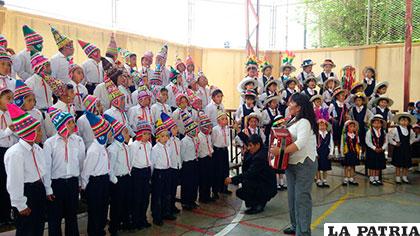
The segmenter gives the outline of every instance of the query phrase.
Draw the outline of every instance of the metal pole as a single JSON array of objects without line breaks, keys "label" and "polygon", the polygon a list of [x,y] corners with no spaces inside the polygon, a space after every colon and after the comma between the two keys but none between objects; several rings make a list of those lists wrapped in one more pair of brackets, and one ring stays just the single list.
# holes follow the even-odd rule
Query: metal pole
[{"label": "metal pole", "polygon": [[259,54],[259,22],[260,24],[259,19],[259,11],[260,7],[259,0],[257,0],[257,17],[256,34],[256,46],[255,50],[256,56],[257,58]]},{"label": "metal pole", "polygon": [[250,0],[245,0],[246,6],[245,5],[246,17],[246,46],[245,44],[248,56],[250,54],[250,50],[249,45],[250,47],[249,29],[249,3],[248,1]]},{"label": "metal pole", "polygon": [[304,20],[304,46],[303,44],[305,50],[307,47],[307,4],[305,4]]},{"label": "metal pole", "polygon": [[405,19],[406,23],[405,36],[405,51],[404,72],[404,108],[402,109],[406,110],[408,104],[410,99],[410,90],[411,70],[411,66],[412,44],[412,29],[413,31],[412,22],[412,0],[406,0],[406,10]]},{"label": "metal pole", "polygon": [[370,42],[369,38],[370,40],[370,22],[371,6],[371,0],[368,0],[367,13],[367,17],[366,34],[366,45],[369,45]]}]

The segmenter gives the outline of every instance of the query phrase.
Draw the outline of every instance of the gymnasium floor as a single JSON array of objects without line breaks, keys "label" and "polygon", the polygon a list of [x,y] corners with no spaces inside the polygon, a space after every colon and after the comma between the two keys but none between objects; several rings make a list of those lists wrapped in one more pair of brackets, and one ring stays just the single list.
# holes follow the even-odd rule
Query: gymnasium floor
[{"label": "gymnasium floor", "polygon": [[[383,187],[370,186],[366,178],[360,175],[356,176],[360,184],[357,188],[352,186],[346,187],[341,186],[341,167],[335,166],[329,179],[330,187],[321,189],[314,186],[312,194],[313,200],[313,217],[312,221],[313,235],[323,235],[323,223],[330,222],[419,222],[420,216],[420,173],[410,172],[411,185],[395,185],[393,178],[393,168],[389,165],[384,175],[384,183]],[[282,229],[288,227],[289,221],[287,202],[287,192],[280,192],[268,203],[265,211],[257,215],[244,215],[242,202],[234,196],[223,196],[218,202],[211,204],[201,204],[200,208],[191,212],[182,212],[176,221],[166,221],[163,227],[152,227],[146,230],[120,233],[123,235],[239,235],[243,236],[254,235],[282,235]],[[86,231],[87,216],[80,214],[79,225],[82,233]],[[12,231],[0,235],[13,235]],[[360,168],[361,173],[364,168]]]}]

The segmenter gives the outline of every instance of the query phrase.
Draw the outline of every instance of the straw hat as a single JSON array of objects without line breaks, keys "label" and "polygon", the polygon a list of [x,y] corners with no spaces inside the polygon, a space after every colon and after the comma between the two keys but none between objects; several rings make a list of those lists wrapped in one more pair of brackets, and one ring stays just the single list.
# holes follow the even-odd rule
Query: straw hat
[{"label": "straw hat", "polygon": [[374,87],[373,94],[376,94],[378,89],[381,87],[386,86],[384,87],[389,87],[389,83],[386,81],[382,81],[384,82],[381,82],[375,85],[377,86]]},{"label": "straw hat", "polygon": [[350,124],[355,124],[357,132],[359,129],[359,123],[355,120],[347,120],[344,124],[344,129],[345,131]]},{"label": "straw hat", "polygon": [[306,59],[302,62],[301,67],[303,68],[311,65],[315,65],[317,64],[313,62],[312,59]]},{"label": "straw hat", "polygon": [[280,67],[280,71],[283,72],[285,68],[290,68],[291,70],[291,72],[295,72],[296,70],[296,66],[295,68],[292,64],[287,62],[287,63],[282,64]]},{"label": "straw hat", "polygon": [[382,126],[385,127],[386,127],[387,123],[386,121],[381,114],[376,114],[371,118],[370,123],[371,124],[374,122],[372,121],[378,120],[382,122]]},{"label": "straw hat", "polygon": [[373,67],[369,66],[368,66],[363,69],[363,73],[366,73],[367,70],[371,70],[375,73],[373,74],[376,75],[376,71]]},{"label": "straw hat", "polygon": [[281,96],[274,94],[270,94],[272,95],[267,96],[264,101],[263,104],[264,107],[269,103],[274,100],[280,101],[281,100]]},{"label": "straw hat", "polygon": [[332,128],[331,122],[330,124],[327,120],[323,119],[318,119],[317,123],[319,123],[317,124],[323,123],[327,125],[327,131],[330,131]]},{"label": "straw hat", "polygon": [[346,95],[347,95],[347,90],[346,90],[341,87],[337,87],[335,88],[334,88],[332,97],[336,97],[338,94],[343,93]]},{"label": "straw hat", "polygon": [[350,90],[350,93],[354,94],[356,89],[357,88],[361,86],[363,87],[363,90],[365,90],[367,86],[366,84],[359,81],[357,81],[353,83]]},{"label": "straw hat", "polygon": [[319,94],[315,94],[317,95],[313,95],[310,99],[310,100],[308,101],[313,102],[317,99],[321,99],[322,102],[323,100],[323,96]]},{"label": "straw hat", "polygon": [[395,124],[399,124],[398,123],[400,119],[400,118],[404,117],[409,119],[410,121],[410,125],[413,125],[417,123],[417,121],[416,117],[407,112],[404,112],[400,113],[394,116],[392,120]]},{"label": "straw hat", "polygon": [[251,96],[255,98],[257,97],[257,95],[255,91],[253,90],[248,90],[244,91],[241,95],[242,98],[245,98],[247,96]]},{"label": "straw hat", "polygon": [[249,83],[253,83],[255,89],[258,86],[257,83],[256,79],[248,76],[243,79],[242,80],[239,85],[239,87],[243,90],[245,90],[245,85]]},{"label": "straw hat", "polygon": [[274,79],[267,81],[267,82],[264,88],[264,91],[267,91],[268,87],[272,84],[275,83],[277,85],[277,89],[281,88],[280,87],[280,81],[276,79]]},{"label": "straw hat", "polygon": [[334,68],[336,67],[336,66],[332,60],[333,59],[325,59],[324,62],[319,66],[322,68],[327,65],[331,65],[333,69]]},{"label": "straw hat", "polygon": [[294,81],[296,84],[297,86],[299,83],[299,81],[295,78],[297,77],[292,77],[288,79],[283,82],[284,84],[284,88],[288,88],[287,87],[290,82]]},{"label": "straw hat", "polygon": [[388,101],[388,105],[389,107],[393,105],[394,101],[390,98],[389,98],[386,96],[380,96],[376,98],[374,98],[371,102],[371,106],[374,107],[378,104],[380,100],[386,100]]},{"label": "straw hat", "polygon": [[254,112],[250,113],[247,117],[246,115],[246,123],[248,123],[248,121],[252,118],[256,118],[258,121],[258,126],[261,122],[261,118],[260,114],[256,112]]},{"label": "straw hat", "polygon": [[356,98],[362,98],[363,100],[364,105],[367,101],[367,98],[365,94],[363,92],[359,92],[355,94],[353,94],[355,95],[351,98],[353,103],[355,102]]},{"label": "straw hat", "polygon": [[340,80],[336,79],[338,78],[333,77],[329,77],[323,84],[323,88],[324,90],[328,89],[326,87],[329,82],[330,81],[334,81],[335,83],[335,84],[334,88],[338,87],[340,84]]},{"label": "straw hat", "polygon": [[312,74],[311,74],[305,79],[304,84],[308,84],[312,79],[316,84],[318,81],[318,79]]}]

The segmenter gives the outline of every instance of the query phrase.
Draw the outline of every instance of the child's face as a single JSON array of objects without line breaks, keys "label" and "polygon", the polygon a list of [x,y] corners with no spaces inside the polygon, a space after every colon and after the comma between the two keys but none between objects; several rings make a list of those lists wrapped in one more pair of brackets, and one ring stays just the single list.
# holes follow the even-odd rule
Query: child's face
[{"label": "child's face", "polygon": [[144,98],[139,101],[140,105],[144,107],[149,106],[151,101],[150,97],[146,97]]},{"label": "child's face", "polygon": [[34,94],[31,94],[27,95],[24,99],[24,103],[22,107],[23,110],[27,111],[31,111],[35,106],[36,102]]},{"label": "child's face", "polygon": [[352,123],[348,125],[348,132],[353,133],[357,132],[356,131],[356,127],[354,123]]},{"label": "child's face", "polygon": [[316,99],[315,98],[314,103],[316,107],[320,107],[322,104],[322,100],[320,99]]},{"label": "child's face", "polygon": [[0,61],[0,74],[3,75],[9,75],[11,72],[11,63],[6,61]]},{"label": "child's face", "polygon": [[380,100],[378,104],[380,107],[384,108],[388,106],[388,101],[383,99],[384,100]]},{"label": "child's face", "polygon": [[175,126],[171,128],[171,133],[173,137],[174,135],[174,137],[178,135],[178,128],[175,124]]},{"label": "child's face", "polygon": [[226,115],[223,116],[218,119],[218,123],[221,127],[225,127],[228,123],[228,119]]},{"label": "child's face", "polygon": [[7,104],[8,104],[12,103],[13,99],[13,93],[10,91],[5,91],[7,92],[3,92],[0,97],[0,108],[2,111],[6,111],[7,109]]},{"label": "child's face", "polygon": [[72,80],[77,84],[79,84],[84,78],[84,74],[82,69],[80,68],[78,68],[74,70],[72,76]]},{"label": "child's face", "polygon": [[122,136],[124,137],[124,142],[127,143],[129,142],[131,137],[130,138],[129,132],[127,128],[124,128],[122,132]]},{"label": "child's face", "polygon": [[248,120],[248,123],[249,127],[254,128],[256,128],[258,123],[258,119],[254,118],[252,118]]},{"label": "child's face", "polygon": [[198,128],[194,128],[196,129],[191,130],[187,135],[190,137],[197,137],[198,133]]},{"label": "child's face", "polygon": [[372,123],[372,127],[376,129],[378,129],[382,128],[382,122],[379,120],[374,120]]},{"label": "child's face", "polygon": [[408,111],[412,111],[416,108],[413,106],[408,106],[407,109]]},{"label": "child's face", "polygon": [[341,102],[343,102],[345,99],[345,95],[342,91],[341,93],[339,93],[336,97],[337,100]]},{"label": "child's face", "polygon": [[377,93],[380,95],[382,95],[386,93],[387,91],[387,86],[380,86],[382,87],[378,88]]},{"label": "child's face", "polygon": [[268,105],[271,109],[276,109],[278,107],[278,103],[277,100],[273,100],[269,102]]},{"label": "child's face", "polygon": [[198,83],[194,81],[192,82],[191,82],[189,86],[190,86],[191,90],[196,91],[198,90]]},{"label": "child's face", "polygon": [[270,86],[268,88],[269,91],[271,92],[275,92],[277,89],[277,84],[275,83],[274,83],[270,84]]},{"label": "child's face", "polygon": [[314,80],[310,80],[308,83],[308,87],[312,89],[314,89],[316,86],[316,84]]},{"label": "child's face", "polygon": [[303,70],[307,73],[311,72],[312,70],[312,65],[310,65],[303,68]]},{"label": "child's face", "polygon": [[363,105],[363,99],[361,98],[356,98],[355,101],[355,105],[360,107],[361,106]]},{"label": "child's face", "polygon": [[291,68],[287,67],[285,69],[284,67],[283,73],[284,75],[289,76],[291,73]]},{"label": "child's face", "polygon": [[93,53],[89,56],[96,61],[100,60],[101,56],[101,54],[100,49],[98,49],[93,52],[91,52]]},{"label": "child's face", "polygon": [[166,103],[166,102],[168,98],[168,92],[166,91],[162,91],[160,92],[160,96],[159,98],[161,102],[162,103]]},{"label": "child's face", "polygon": [[50,62],[47,62],[44,67],[44,71],[43,72],[47,75],[51,75],[52,72],[51,67],[51,66]]},{"label": "child's face", "polygon": [[43,134],[40,124],[36,129],[36,134],[35,141],[33,142],[37,143],[41,143],[42,142],[42,138]]},{"label": "child's face", "polygon": [[149,141],[151,137],[151,133],[150,132],[146,132],[144,133],[143,133],[140,140],[143,142],[148,142]]},{"label": "child's face", "polygon": [[213,96],[213,100],[216,104],[220,104],[222,103],[223,95],[222,93],[218,93],[217,95]]},{"label": "child's face", "polygon": [[256,67],[252,67],[248,69],[248,75],[253,78],[257,77],[258,75],[258,69]]},{"label": "child's face", "polygon": [[132,55],[133,56],[130,56],[129,60],[129,64],[132,68],[133,67],[137,66],[137,59],[136,55]]},{"label": "child's face", "polygon": [[368,78],[372,78],[374,74],[373,73],[371,70],[367,70],[365,73],[365,76]]},{"label": "child's face", "polygon": [[364,91],[362,86],[358,86],[355,90],[355,93],[362,92]]},{"label": "child's face", "polygon": [[95,115],[99,115],[103,114],[103,110],[104,108],[100,101],[98,100],[97,99],[96,105],[96,109],[98,114]]},{"label": "child's face", "polygon": [[183,97],[182,97],[180,101],[180,105],[178,106],[182,109],[185,109],[187,107],[188,103],[188,102],[187,98]]},{"label": "child's face", "polygon": [[65,102],[67,103],[71,103],[74,99],[75,98],[75,94],[74,89],[67,89],[67,98]]},{"label": "child's face", "polygon": [[160,135],[159,140],[159,142],[163,144],[166,144],[169,139],[169,135],[168,132],[164,132]]},{"label": "child's face", "polygon": [[322,131],[326,131],[327,129],[327,125],[325,123],[321,122],[319,124],[319,130]]},{"label": "child's face", "polygon": [[200,100],[196,101],[195,101],[194,105],[194,109],[199,110],[201,110],[203,106],[202,103],[202,101]]},{"label": "child's face", "polygon": [[249,107],[253,107],[254,105],[255,100],[252,96],[252,98],[250,97],[246,97],[245,100],[247,106]]},{"label": "child's face", "polygon": [[184,64],[181,63],[181,64],[177,66],[177,68],[180,72],[184,72],[186,68]]},{"label": "child's face", "polygon": [[294,90],[296,86],[296,83],[293,81],[288,84],[288,88]]},{"label": "child's face", "polygon": [[210,134],[211,134],[212,129],[211,125],[207,125],[205,126],[201,126],[200,128],[201,132],[202,132],[207,135]]},{"label": "child's face", "polygon": [[187,66],[187,71],[189,72],[193,72],[194,70],[194,64],[191,64]]},{"label": "child's face", "polygon": [[329,81],[328,82],[326,86],[327,88],[332,89],[334,88],[335,82],[331,80]]},{"label": "child's face", "polygon": [[324,69],[324,71],[329,72],[332,70],[332,65],[327,64],[323,67]]},{"label": "child's face", "polygon": [[404,127],[406,127],[410,124],[410,120],[406,117],[401,117],[399,120],[399,124]]},{"label": "child's face", "polygon": [[177,85],[181,85],[182,83],[182,76],[180,73],[177,77],[177,81],[176,79],[177,83]]},{"label": "child's face", "polygon": [[75,120],[72,120],[68,121],[66,125],[68,132],[68,136],[70,136],[74,132],[76,125],[74,121]]},{"label": "child's face", "polygon": [[198,85],[202,87],[204,87],[208,85],[208,81],[206,77],[202,76],[198,78]]},{"label": "child's face", "polygon": [[272,68],[271,67],[267,67],[264,71],[264,75],[268,77],[270,77],[272,74]]},{"label": "child's face", "polygon": [[245,90],[253,90],[254,88],[254,84],[252,82],[248,82],[250,83],[245,84]]}]

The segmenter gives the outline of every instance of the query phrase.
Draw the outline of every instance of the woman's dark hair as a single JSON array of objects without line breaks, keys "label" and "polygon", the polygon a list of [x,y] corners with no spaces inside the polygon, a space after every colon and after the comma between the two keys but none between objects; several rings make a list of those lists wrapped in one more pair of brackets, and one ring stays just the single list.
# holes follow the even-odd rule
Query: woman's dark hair
[{"label": "woman's dark hair", "polygon": [[109,73],[109,77],[112,82],[117,86],[118,86],[117,81],[118,77],[123,74],[124,70],[125,69],[114,67]]},{"label": "woman's dark hair", "polygon": [[112,63],[108,61],[105,57],[101,57],[102,66],[105,72],[106,71],[108,70],[113,66]]},{"label": "woman's dark hair", "polygon": [[253,134],[249,137],[248,142],[249,143],[250,143],[254,145],[256,144],[260,144],[260,148],[261,147],[263,146],[263,142],[262,138],[258,135],[257,134]]},{"label": "woman's dark hair", "polygon": [[296,93],[291,96],[290,101],[296,102],[297,106],[301,107],[300,111],[296,116],[296,120],[298,120],[304,118],[308,120],[315,135],[316,134],[318,133],[318,128],[316,120],[316,117],[313,109],[313,105],[309,102],[309,100],[308,96],[298,93]]}]

